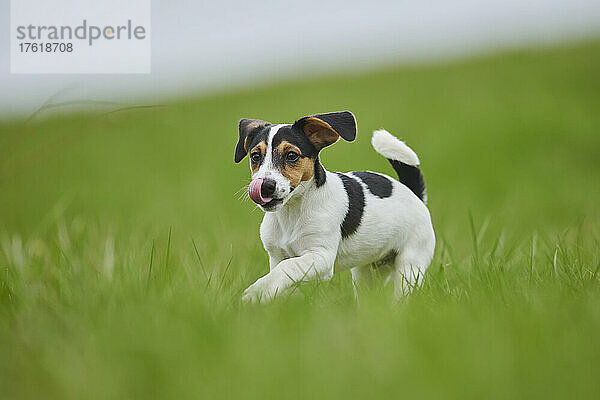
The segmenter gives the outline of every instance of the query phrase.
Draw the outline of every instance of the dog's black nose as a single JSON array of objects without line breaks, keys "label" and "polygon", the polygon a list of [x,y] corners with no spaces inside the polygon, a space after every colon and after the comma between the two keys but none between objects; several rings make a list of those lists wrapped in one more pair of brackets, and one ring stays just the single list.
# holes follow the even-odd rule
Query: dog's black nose
[{"label": "dog's black nose", "polygon": [[272,197],[275,191],[276,186],[276,182],[272,179],[266,178],[265,180],[264,178],[261,187],[261,196],[264,198]]}]

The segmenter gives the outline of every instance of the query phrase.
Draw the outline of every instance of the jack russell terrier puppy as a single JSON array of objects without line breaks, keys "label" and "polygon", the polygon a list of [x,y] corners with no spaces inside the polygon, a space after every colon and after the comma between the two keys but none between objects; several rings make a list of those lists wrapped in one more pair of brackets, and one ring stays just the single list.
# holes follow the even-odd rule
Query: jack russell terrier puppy
[{"label": "jack russell terrier puppy", "polygon": [[295,283],[321,279],[328,280],[332,278],[336,260],[339,272],[350,268],[356,294],[356,287],[373,279],[373,268],[386,282],[393,281],[395,297],[402,297],[422,282],[424,274],[432,259],[435,245],[435,236],[426,202],[425,184],[417,155],[404,143],[384,130],[375,131],[372,138],[373,148],[388,160],[398,175],[399,181],[383,174],[367,171],[342,173],[326,171],[319,160],[320,151],[341,138],[353,142],[357,132],[356,119],[350,111],[343,111],[303,117],[292,124],[276,124],[254,119],[240,119],[239,124],[239,138],[235,151],[235,162],[239,163],[249,153],[252,180],[248,188],[249,196],[266,213],[260,227],[260,237],[268,254],[270,271],[245,290],[241,299],[248,302],[267,302],[276,296],[288,293]]}]

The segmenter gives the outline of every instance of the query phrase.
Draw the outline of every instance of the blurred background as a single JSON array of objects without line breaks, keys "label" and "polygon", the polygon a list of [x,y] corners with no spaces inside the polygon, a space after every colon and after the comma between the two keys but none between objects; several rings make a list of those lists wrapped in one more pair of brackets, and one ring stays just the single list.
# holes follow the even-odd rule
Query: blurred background
[{"label": "blurred background", "polygon": [[[282,2],[271,0],[250,3],[239,0],[227,0],[218,2],[153,1],[151,34],[152,56],[151,75],[9,75],[9,35],[0,35],[0,115],[29,116],[44,104],[55,104],[44,112],[77,108],[109,109],[123,105],[136,105],[273,83],[281,80],[372,69],[387,65],[426,64],[515,48],[540,47],[582,39],[600,33],[600,2],[592,0],[486,0],[428,1],[422,2],[375,0],[368,3],[338,0]],[[9,28],[9,0],[2,0],[0,7],[0,24]]]}]

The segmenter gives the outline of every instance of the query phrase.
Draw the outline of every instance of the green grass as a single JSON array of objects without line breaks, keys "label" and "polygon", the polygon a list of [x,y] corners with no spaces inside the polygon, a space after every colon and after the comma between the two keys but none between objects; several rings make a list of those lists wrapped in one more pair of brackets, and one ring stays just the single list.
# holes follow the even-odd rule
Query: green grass
[{"label": "green grass", "polygon": [[[328,77],[174,103],[162,108],[102,115],[71,115],[25,124],[14,120],[0,123],[0,393],[1,399],[190,398],[458,398],[598,398],[600,362],[600,41],[559,48],[518,52],[431,67],[392,68],[367,74]],[[341,142],[325,150],[321,158],[329,170],[371,169],[393,174],[390,166],[369,147],[370,131],[383,127],[406,140],[420,154],[439,246],[423,287],[398,305],[390,302],[390,287],[363,292],[359,306],[354,302],[349,273],[336,274],[332,281],[301,286],[302,297],[283,299],[268,306],[245,306],[239,301],[242,290],[267,271],[267,260],[257,233],[262,214],[236,193],[248,181],[248,164],[233,164],[237,119],[250,116],[276,122],[291,121],[305,114],[350,108],[358,117],[359,139],[351,144]]]}]

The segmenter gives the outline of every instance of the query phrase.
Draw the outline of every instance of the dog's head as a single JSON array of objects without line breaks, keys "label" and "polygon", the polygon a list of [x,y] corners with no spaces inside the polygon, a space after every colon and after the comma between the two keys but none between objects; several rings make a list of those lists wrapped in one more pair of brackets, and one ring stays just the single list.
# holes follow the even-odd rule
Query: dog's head
[{"label": "dog's head", "polygon": [[235,162],[238,163],[249,153],[252,178],[249,188],[249,196],[265,211],[276,211],[292,197],[298,187],[312,179],[314,175],[319,173],[320,166],[318,156],[321,149],[334,143],[341,137],[349,142],[356,138],[356,119],[350,111],[343,111],[302,117],[293,124],[276,124],[254,119],[241,119],[239,123],[239,137],[235,152]]}]

